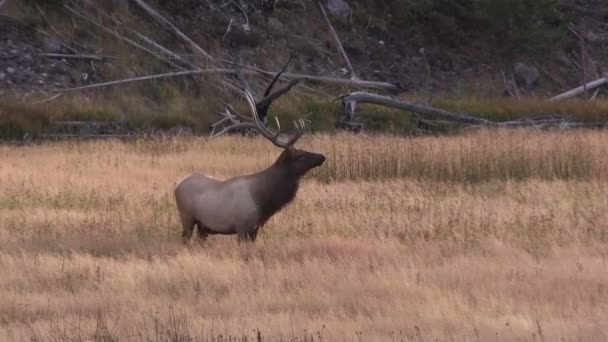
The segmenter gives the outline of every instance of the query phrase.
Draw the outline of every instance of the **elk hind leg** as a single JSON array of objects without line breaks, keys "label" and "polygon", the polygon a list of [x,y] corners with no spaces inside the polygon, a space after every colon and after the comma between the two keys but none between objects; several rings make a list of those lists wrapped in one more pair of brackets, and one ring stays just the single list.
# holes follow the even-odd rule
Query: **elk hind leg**
[{"label": "elk hind leg", "polygon": [[240,233],[237,233],[237,240],[239,244],[245,242],[253,242],[255,241],[255,237],[252,237],[251,232],[244,232]]},{"label": "elk hind leg", "polygon": [[210,234],[211,231],[199,221],[196,221],[196,223],[198,234],[199,242],[201,243],[205,242]]},{"label": "elk hind leg", "polygon": [[255,242],[259,228],[259,226],[244,232],[238,233],[238,242],[240,243],[244,242],[248,242],[252,243]]}]

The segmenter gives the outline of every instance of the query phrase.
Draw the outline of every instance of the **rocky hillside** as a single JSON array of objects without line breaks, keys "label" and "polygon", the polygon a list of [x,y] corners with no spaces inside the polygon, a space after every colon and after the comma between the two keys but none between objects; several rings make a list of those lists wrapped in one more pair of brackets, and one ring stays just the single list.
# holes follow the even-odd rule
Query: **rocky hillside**
[{"label": "rocky hillside", "polygon": [[[321,4],[338,34],[358,78],[395,83],[402,95],[422,97],[502,97],[509,94],[548,96],[601,76],[608,65],[608,4],[602,0],[515,0],[469,1],[419,0],[415,1],[321,0]],[[155,22],[135,1],[117,0],[100,2],[88,0],[6,0],[0,12],[0,98],[44,98],[52,95],[53,89],[78,86],[116,79],[187,69],[190,65],[207,63],[200,55]],[[233,60],[267,70],[277,70],[293,55],[290,71],[305,74],[348,78],[352,76],[338,49],[316,0],[148,0],[144,1],[170,21],[217,61]],[[192,113],[196,107],[214,102],[203,98],[210,93],[210,84],[184,81],[174,91],[165,84],[153,89],[145,85],[120,88],[120,93],[99,93],[88,95],[106,101],[112,116],[124,116],[125,108],[148,113],[163,105],[162,112]],[[155,58],[148,50],[167,57],[158,46],[166,48],[184,60]],[[322,85],[312,84],[299,92],[312,95]],[[256,77],[253,85],[267,83],[266,79]],[[321,92],[333,92],[337,89],[323,88]],[[117,100],[129,93],[129,100]],[[125,41],[135,42],[141,49]]]}]

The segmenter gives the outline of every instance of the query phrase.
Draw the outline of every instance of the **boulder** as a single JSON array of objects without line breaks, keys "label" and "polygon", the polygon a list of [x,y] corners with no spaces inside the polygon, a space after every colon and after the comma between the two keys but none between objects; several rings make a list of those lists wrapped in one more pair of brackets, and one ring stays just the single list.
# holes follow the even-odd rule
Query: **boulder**
[{"label": "boulder", "polygon": [[531,87],[533,85],[538,81],[539,75],[539,71],[535,66],[520,62],[519,62],[514,65],[514,72],[517,79],[521,82],[527,87]]},{"label": "boulder", "polygon": [[280,31],[284,26],[284,24],[278,19],[274,17],[269,17],[268,19],[268,23],[269,27],[276,31]]},{"label": "boulder", "polygon": [[331,14],[335,15],[340,17],[347,18],[351,15],[352,11],[351,6],[344,0],[329,0],[327,6],[328,9]]}]

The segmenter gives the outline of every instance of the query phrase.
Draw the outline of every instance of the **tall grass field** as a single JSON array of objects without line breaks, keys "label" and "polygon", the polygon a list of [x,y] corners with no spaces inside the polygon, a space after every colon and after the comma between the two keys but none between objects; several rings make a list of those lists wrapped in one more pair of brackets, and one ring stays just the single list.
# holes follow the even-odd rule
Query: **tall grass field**
[{"label": "tall grass field", "polygon": [[545,132],[522,130],[482,130],[454,136],[409,138],[388,136],[314,135],[302,137],[297,146],[327,155],[326,163],[306,176],[293,203],[268,221],[254,244],[237,244],[235,236],[214,236],[201,245],[194,239],[188,246],[181,245],[181,229],[173,196],[174,185],[193,171],[223,179],[267,168],[282,151],[261,138],[224,137],[211,140],[195,138],[133,141],[50,142],[23,146],[0,145],[0,341],[501,341],[608,341],[608,133],[599,131]]}]

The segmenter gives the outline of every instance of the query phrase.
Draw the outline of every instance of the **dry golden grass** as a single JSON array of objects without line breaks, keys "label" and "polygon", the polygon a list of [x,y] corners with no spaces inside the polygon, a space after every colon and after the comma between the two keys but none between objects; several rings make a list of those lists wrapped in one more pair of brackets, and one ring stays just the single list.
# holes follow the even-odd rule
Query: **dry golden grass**
[{"label": "dry golden grass", "polygon": [[255,339],[256,335],[278,339],[390,341],[453,340],[570,340],[605,341],[608,337],[608,247],[608,170],[605,159],[608,133],[593,133],[483,132],[458,137],[416,138],[325,136],[303,138],[300,145],[328,154],[327,164],[306,178],[295,202],[267,223],[255,246],[238,246],[234,237],[212,237],[205,245],[180,246],[180,229],[172,195],[174,183],[194,170],[224,177],[256,171],[270,164],[280,151],[263,140],[242,139],[142,141],[131,143],[109,142],[65,142],[23,147],[0,146],[0,341],[28,340],[187,341],[189,336],[200,340]]}]

